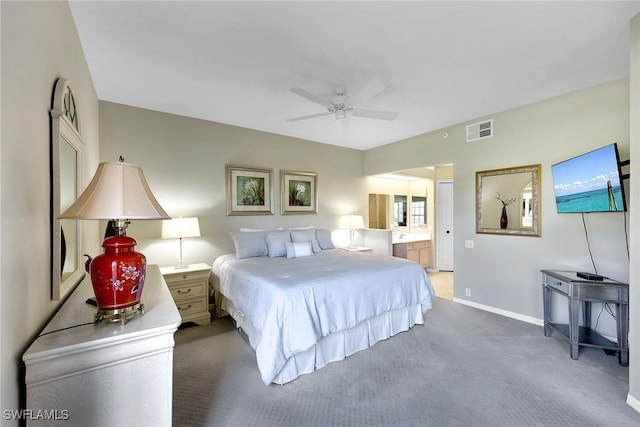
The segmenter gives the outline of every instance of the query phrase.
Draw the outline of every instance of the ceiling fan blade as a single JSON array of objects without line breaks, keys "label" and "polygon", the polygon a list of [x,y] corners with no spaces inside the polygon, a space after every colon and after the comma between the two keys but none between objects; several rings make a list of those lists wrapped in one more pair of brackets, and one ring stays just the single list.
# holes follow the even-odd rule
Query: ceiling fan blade
[{"label": "ceiling fan blade", "polygon": [[352,115],[357,117],[377,119],[393,121],[398,116],[399,112],[393,112],[377,110],[366,109],[358,108],[354,108],[352,114]]},{"label": "ceiling fan blade", "polygon": [[310,115],[303,116],[287,119],[287,121],[292,122],[294,122],[304,120],[321,117],[327,116],[333,114],[329,112],[324,112],[322,113],[318,113]]},{"label": "ceiling fan blade", "polygon": [[315,103],[325,106],[329,103],[328,102],[315,95],[314,95],[307,91],[301,88],[291,88],[290,90],[291,92],[300,96]]},{"label": "ceiling fan blade", "polygon": [[350,98],[353,104],[359,105],[364,103],[373,98],[380,93],[386,89],[386,85],[377,77],[376,77],[359,90],[359,91]]}]

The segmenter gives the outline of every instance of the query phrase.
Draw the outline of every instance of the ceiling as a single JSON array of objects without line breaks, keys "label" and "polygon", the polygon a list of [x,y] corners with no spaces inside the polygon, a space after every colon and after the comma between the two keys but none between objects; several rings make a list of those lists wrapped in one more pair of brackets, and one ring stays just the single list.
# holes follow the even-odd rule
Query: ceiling
[{"label": "ceiling", "polygon": [[[378,2],[289,1],[285,2],[211,1],[127,1],[123,2],[71,1],[70,5],[99,99],[324,143],[364,150],[629,75],[628,22],[640,9],[640,2],[519,2],[448,1]],[[289,91],[296,86],[327,100],[337,86],[344,86],[352,95],[377,78],[387,89],[357,106],[400,113],[393,122],[350,116],[338,121],[333,115],[289,123],[288,118],[326,112],[321,106]]]}]

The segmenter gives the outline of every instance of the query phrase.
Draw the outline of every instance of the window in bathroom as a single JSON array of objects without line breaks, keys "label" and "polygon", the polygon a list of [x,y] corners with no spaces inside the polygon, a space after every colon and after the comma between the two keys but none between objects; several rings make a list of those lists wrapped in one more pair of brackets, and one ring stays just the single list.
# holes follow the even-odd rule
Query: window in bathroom
[{"label": "window in bathroom", "polygon": [[417,227],[421,226],[426,224],[426,197],[411,197],[411,225]]}]

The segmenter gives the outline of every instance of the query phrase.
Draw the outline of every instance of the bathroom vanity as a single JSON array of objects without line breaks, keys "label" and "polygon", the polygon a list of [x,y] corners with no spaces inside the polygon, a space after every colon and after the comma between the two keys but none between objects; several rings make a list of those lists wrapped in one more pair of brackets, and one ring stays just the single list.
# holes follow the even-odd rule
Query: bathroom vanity
[{"label": "bathroom vanity", "polygon": [[394,231],[392,238],[393,256],[404,258],[418,263],[425,268],[432,268],[432,251],[431,236],[428,234],[413,234],[395,233]]}]

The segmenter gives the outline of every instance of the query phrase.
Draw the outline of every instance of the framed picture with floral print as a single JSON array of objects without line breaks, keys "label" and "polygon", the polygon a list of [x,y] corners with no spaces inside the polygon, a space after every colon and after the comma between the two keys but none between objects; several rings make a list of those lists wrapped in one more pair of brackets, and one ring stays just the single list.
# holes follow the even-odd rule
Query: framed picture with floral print
[{"label": "framed picture with floral print", "polygon": [[272,177],[274,169],[264,168],[239,166],[231,165],[226,165],[226,172],[227,200],[227,215],[270,215],[274,213],[273,206]]},{"label": "framed picture with floral print", "polygon": [[282,214],[314,214],[318,212],[317,177],[317,173],[287,171],[282,170],[281,173],[281,192]]}]

